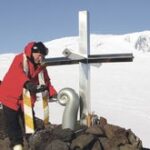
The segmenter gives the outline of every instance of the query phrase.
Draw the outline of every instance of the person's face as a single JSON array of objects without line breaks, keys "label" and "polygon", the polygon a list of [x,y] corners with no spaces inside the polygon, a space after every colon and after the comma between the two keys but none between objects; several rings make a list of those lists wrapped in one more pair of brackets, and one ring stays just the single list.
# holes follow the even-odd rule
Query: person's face
[{"label": "person's face", "polygon": [[40,64],[43,60],[45,58],[44,55],[43,55],[40,53],[32,53],[33,59],[35,64]]}]

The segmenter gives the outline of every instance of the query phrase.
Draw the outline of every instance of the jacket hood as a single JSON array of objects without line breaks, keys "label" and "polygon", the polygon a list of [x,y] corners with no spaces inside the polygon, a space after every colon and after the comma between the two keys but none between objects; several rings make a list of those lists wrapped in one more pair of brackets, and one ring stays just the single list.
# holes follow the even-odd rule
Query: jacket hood
[{"label": "jacket hood", "polygon": [[24,53],[25,53],[27,57],[31,58],[32,50],[33,45],[37,42],[31,42],[27,44],[24,49]]}]

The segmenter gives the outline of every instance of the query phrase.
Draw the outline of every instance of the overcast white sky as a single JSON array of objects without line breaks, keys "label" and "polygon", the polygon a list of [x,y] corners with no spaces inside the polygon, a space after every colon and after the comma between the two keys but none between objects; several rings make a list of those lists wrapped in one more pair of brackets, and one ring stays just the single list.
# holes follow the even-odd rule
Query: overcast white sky
[{"label": "overcast white sky", "polygon": [[17,0],[9,1],[11,0],[1,0],[0,3],[0,53],[9,53],[20,52],[28,42],[33,40],[46,42],[55,39],[67,36],[78,36],[78,11],[83,10],[88,10],[90,13],[90,27],[91,33],[104,34],[120,34],[150,30],[150,21],[149,16],[150,12],[149,8],[150,4],[149,0],[93,0],[56,0],[27,0],[23,1]]}]

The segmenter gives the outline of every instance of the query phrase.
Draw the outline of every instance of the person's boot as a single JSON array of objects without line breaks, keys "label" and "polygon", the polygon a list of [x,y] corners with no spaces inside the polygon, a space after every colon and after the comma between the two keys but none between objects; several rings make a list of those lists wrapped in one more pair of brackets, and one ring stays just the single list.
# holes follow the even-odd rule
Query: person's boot
[{"label": "person's boot", "polygon": [[23,146],[20,144],[18,144],[14,146],[13,149],[14,150],[23,150]]}]

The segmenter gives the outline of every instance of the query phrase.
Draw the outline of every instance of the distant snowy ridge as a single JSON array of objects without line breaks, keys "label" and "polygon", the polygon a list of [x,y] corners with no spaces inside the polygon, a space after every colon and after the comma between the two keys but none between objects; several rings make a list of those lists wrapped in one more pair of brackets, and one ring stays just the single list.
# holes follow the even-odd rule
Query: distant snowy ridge
[{"label": "distant snowy ridge", "polygon": [[[133,53],[140,52],[150,52],[150,31],[142,31],[144,32],[139,32],[126,34],[122,35],[109,35],[91,34],[90,39],[90,51],[92,54],[109,53],[114,53],[133,52]],[[54,57],[63,55],[62,54],[62,52],[65,48],[69,48],[75,51],[78,51],[78,40],[79,40],[78,36],[73,36],[75,37],[65,37],[47,42],[45,42],[46,46],[50,49],[50,56],[54,56]]]},{"label": "distant snowy ridge", "polygon": [[[104,54],[111,53],[126,53],[130,52],[135,53],[145,53],[150,52],[150,31],[145,31],[141,32],[138,32],[120,35],[102,34],[91,34],[90,37],[90,53],[93,54],[101,54],[106,53]],[[50,41],[44,43],[49,49],[49,55],[46,57],[59,57],[63,55],[62,52],[64,49],[68,48],[73,50],[74,51],[78,51],[79,49],[79,44],[78,46],[79,41],[79,37],[77,36],[74,36],[70,37],[64,37]],[[0,57],[2,57],[8,54],[1,54]],[[13,55],[15,54],[10,54]]]},{"label": "distant snowy ridge", "polygon": [[144,32],[139,32],[130,34],[126,34],[125,36],[125,40],[126,40],[130,43],[132,44],[135,49],[136,50],[144,52],[150,52],[150,31],[142,31]]}]

